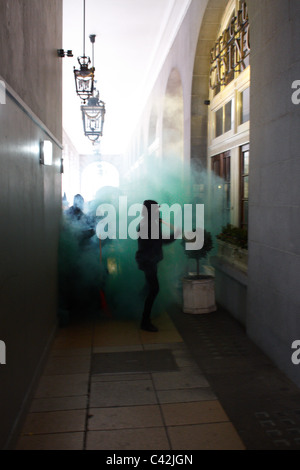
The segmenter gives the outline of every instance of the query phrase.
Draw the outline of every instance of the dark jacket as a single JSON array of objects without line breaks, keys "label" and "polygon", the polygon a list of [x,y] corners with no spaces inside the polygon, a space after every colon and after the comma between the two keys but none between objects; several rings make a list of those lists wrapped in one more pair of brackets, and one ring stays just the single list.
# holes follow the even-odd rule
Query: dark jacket
[{"label": "dark jacket", "polygon": [[151,229],[149,223],[148,230],[148,238],[142,238],[140,231],[140,224],[138,227],[139,238],[138,239],[138,249],[135,258],[137,262],[139,269],[144,270],[155,268],[159,262],[163,259],[163,252],[162,248],[163,244],[167,244],[172,243],[175,239],[172,233],[169,238],[163,238],[162,231],[162,224],[159,219],[159,226],[158,237],[151,239]]}]

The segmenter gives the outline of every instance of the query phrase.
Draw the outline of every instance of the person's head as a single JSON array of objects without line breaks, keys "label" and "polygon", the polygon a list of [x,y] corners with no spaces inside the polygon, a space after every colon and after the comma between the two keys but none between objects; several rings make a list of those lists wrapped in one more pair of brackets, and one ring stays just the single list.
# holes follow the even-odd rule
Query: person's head
[{"label": "person's head", "polygon": [[152,215],[153,219],[154,221],[155,219],[155,218],[159,216],[159,206],[157,202],[153,200],[145,200],[143,203],[142,214],[143,218],[148,218],[148,220],[150,220]]},{"label": "person's head", "polygon": [[78,208],[82,210],[83,210],[84,205],[84,201],[83,197],[79,194],[78,194],[74,196],[73,206],[76,208]]}]

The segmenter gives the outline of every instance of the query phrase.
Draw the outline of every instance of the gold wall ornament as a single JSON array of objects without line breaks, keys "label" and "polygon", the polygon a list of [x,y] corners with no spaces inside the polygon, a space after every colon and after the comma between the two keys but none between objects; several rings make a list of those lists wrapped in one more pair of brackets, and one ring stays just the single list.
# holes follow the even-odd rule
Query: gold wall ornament
[{"label": "gold wall ornament", "polygon": [[219,86],[226,86],[231,80],[232,75],[236,72],[239,73],[247,67],[245,60],[250,55],[250,32],[248,14],[246,2],[242,2],[242,8],[232,17],[228,26],[219,37],[216,42],[210,53],[210,62],[211,66],[210,71],[210,88],[213,90]]}]

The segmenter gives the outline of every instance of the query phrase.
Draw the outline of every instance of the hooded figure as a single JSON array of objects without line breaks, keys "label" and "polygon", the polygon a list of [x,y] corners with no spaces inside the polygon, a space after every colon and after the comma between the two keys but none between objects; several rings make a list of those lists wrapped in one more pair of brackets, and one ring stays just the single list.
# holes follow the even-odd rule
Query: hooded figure
[{"label": "hooded figure", "polygon": [[93,218],[87,216],[83,211],[84,207],[84,198],[80,194],[74,195],[73,206],[68,209],[65,213],[67,222],[73,226],[76,231],[77,236],[81,247],[83,248],[89,240],[95,234],[94,223]]},{"label": "hooded figure", "polygon": [[74,220],[79,220],[83,218],[84,214],[83,210],[84,206],[84,201],[83,197],[79,194],[78,194],[74,196],[73,205],[73,206],[68,209],[66,213],[67,216]]},{"label": "hooded figure", "polygon": [[157,332],[158,330],[151,322],[150,318],[153,304],[159,292],[159,284],[157,274],[157,265],[163,258],[163,254],[162,245],[173,242],[176,238],[172,234],[168,239],[164,239],[162,235],[162,223],[159,212],[159,206],[157,202],[152,200],[145,200],[143,204],[142,215],[142,219],[138,229],[139,236],[138,239],[138,249],[135,256],[139,269],[144,271],[146,281],[148,289],[148,293],[145,300],[141,324],[141,329],[153,332]]}]

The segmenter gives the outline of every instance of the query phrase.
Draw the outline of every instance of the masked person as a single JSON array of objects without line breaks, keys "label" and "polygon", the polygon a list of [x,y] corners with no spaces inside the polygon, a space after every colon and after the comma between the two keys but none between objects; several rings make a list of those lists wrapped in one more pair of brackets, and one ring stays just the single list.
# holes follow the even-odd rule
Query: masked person
[{"label": "masked person", "polygon": [[151,313],[153,304],[159,292],[159,283],[157,273],[157,265],[163,258],[162,244],[172,243],[175,239],[174,233],[167,238],[163,238],[162,231],[162,223],[159,212],[159,206],[157,202],[152,200],[145,200],[143,204],[142,215],[142,219],[138,228],[138,249],[135,258],[139,269],[144,272],[148,291],[145,299],[141,325],[141,329],[152,332],[156,332],[159,330],[151,323]]}]

